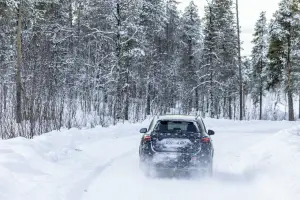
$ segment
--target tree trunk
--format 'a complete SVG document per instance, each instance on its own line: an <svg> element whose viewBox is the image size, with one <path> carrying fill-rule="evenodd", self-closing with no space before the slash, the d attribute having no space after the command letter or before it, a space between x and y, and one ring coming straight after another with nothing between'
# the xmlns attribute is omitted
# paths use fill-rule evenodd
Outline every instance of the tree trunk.
<svg viewBox="0 0 300 200"><path fill-rule="evenodd" d="M234 108L233 118L235 121L236 117L236 97L234 97L233 101L234 101L233 103L234 105L233 104Z"/></svg>
<svg viewBox="0 0 300 200"><path fill-rule="evenodd" d="M73 28L73 16L72 1L74 0L69 0L69 24L70 28ZM73 56L74 53L74 39L72 34L69 39L69 45L70 51Z"/></svg>
<svg viewBox="0 0 300 200"><path fill-rule="evenodd" d="M243 120L243 89L242 76L242 72L241 55L241 51L240 34L239 19L239 15L238 0L236 0L236 10L237 26L238 42L238 58L239 74L239 89L240 105L240 120Z"/></svg>
<svg viewBox="0 0 300 200"><path fill-rule="evenodd" d="M213 94L213 90L212 92L213 88L213 73L211 70L210 77L210 117L213 118L214 118L214 106L213 97L214 99Z"/></svg>
<svg viewBox="0 0 300 200"><path fill-rule="evenodd" d="M260 100L259 101L260 107L259 110L260 108L259 119L260 120L262 120L262 87L260 87L260 98L259 96Z"/></svg>
<svg viewBox="0 0 300 200"><path fill-rule="evenodd" d="M300 120L300 93L299 91L299 101L298 99L299 105L299 112L298 110L299 113L298 114L299 116L298 116Z"/></svg>
<svg viewBox="0 0 300 200"><path fill-rule="evenodd" d="M17 123L21 123L22 119L22 96L21 97L22 93L21 76L21 72L22 56L22 13L22 1L20 1L19 7L17 10L18 19L17 26L17 56L16 75L16 121Z"/></svg>
<svg viewBox="0 0 300 200"><path fill-rule="evenodd" d="M117 1L116 8L117 16L116 14L117 24L118 29L117 32L116 44L117 64L117 68L116 66L117 72L116 70L117 78L117 83L116 103L114 115L114 119L118 121L121 119L125 119L124 118L122 111L122 102L124 94L122 88L123 79L122 70L122 60L121 62L122 57L121 30L121 23L120 6L119 1Z"/></svg>
<svg viewBox="0 0 300 200"><path fill-rule="evenodd" d="M151 113L151 102L150 89L151 91L150 83L148 83L147 90L147 100L146 105L147 103L146 108L146 115L150 115Z"/></svg>
<svg viewBox="0 0 300 200"><path fill-rule="evenodd" d="M7 107L7 91L8 89L5 83L3 86L3 110L6 111Z"/></svg>
<svg viewBox="0 0 300 200"><path fill-rule="evenodd" d="M243 111L243 119L246 119L246 92L245 94L246 89L244 87L246 86L243 86L243 92L244 90L243 95L243 105L242 103Z"/></svg>
<svg viewBox="0 0 300 200"><path fill-rule="evenodd" d="M228 105L229 113L229 118L231 121L232 117L232 98L233 97L229 96L228 103L229 107Z"/></svg>
<svg viewBox="0 0 300 200"><path fill-rule="evenodd" d="M291 54L291 36L289 35L287 39L288 39L288 44L287 61L287 78L288 80L287 85L288 101L289 121L293 121L295 120L294 117L293 99L293 92L292 72ZM289 23L289 33L291 33L291 23Z"/></svg>
<svg viewBox="0 0 300 200"><path fill-rule="evenodd" d="M289 117L289 121L293 121L295 120L294 116L293 103L293 95L291 91L288 91L288 105Z"/></svg>
<svg viewBox="0 0 300 200"><path fill-rule="evenodd" d="M259 93L260 91L259 96L259 105L260 107L259 106L260 111L259 116L259 120L262 120L262 104L263 88L263 84L262 75L263 69L262 58L260 61L260 75L259 73L260 78L260 82Z"/></svg>
<svg viewBox="0 0 300 200"><path fill-rule="evenodd" d="M124 115L124 119L128 121L129 119L129 96L127 92L125 95L125 102Z"/></svg>
<svg viewBox="0 0 300 200"><path fill-rule="evenodd" d="M195 90L195 104L197 115L199 111L199 96L198 92L199 94L198 89L197 87Z"/></svg>
<svg viewBox="0 0 300 200"><path fill-rule="evenodd" d="M129 72L127 68L126 73L126 80L125 93L124 91L125 97L125 103L124 116L125 120L127 120L128 122L129 118Z"/></svg>
<svg viewBox="0 0 300 200"><path fill-rule="evenodd" d="M227 108L226 100L226 96L224 96L223 101L223 118L229 117L228 116L227 109L226 106Z"/></svg>
<svg viewBox="0 0 300 200"><path fill-rule="evenodd" d="M206 104L205 100L204 95L201 95L201 103L202 101L201 106L201 116L204 117L205 111L205 102ZM202 92L202 94L203 94L203 93Z"/></svg>

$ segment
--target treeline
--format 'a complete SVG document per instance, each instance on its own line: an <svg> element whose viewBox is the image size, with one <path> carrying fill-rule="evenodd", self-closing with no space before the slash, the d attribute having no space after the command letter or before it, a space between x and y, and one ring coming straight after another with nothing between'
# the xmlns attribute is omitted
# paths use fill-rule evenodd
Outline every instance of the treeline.
<svg viewBox="0 0 300 200"><path fill-rule="evenodd" d="M189 113L197 112L205 116L220 118L238 119L240 114L239 61L237 21L232 0L211 0L205 9L204 18L200 19L198 9L193 0L183 12L179 12L177 0L4 0L0 0L0 133L3 139L22 136L31 138L36 135L66 127L76 127L114 124L123 120L135 121L142 120L148 115L171 112ZM291 36L289 47L278 30L273 32L277 34L267 40L266 48L273 44L266 63L261 71L251 69L259 69L255 60L261 60L254 50L252 62L247 58L242 59L243 75L243 98L252 93L256 99L255 91L261 94L269 88L286 89L287 94L295 94L296 89L294 73L287 79L281 79L288 66L295 67L296 48L299 43L296 35ZM292 6L293 17L297 18L298 9L295 2ZM284 87L286 82L293 84L293 90L289 87ZM278 28L280 23L275 18L273 25ZM291 62L285 63L287 51ZM282 25L285 29L283 35L291 28ZM281 50L276 51L278 45L283 45ZM283 53L279 58L275 53ZM261 86L252 83L262 83Z"/></svg>
<svg viewBox="0 0 300 200"><path fill-rule="evenodd" d="M300 38L300 0L282 0L279 4L279 8L273 15L273 17L268 24L266 17L266 12L261 13L255 27L255 30L253 42L254 46L252 50L251 61L251 71L249 74L250 80L248 85L251 87L251 95L255 104L259 104L259 119L262 119L263 109L262 111L263 103L267 104L270 102L263 102L264 95L269 92L275 92L284 94L286 96L288 107L288 115L287 119L293 121L295 118L294 104L299 94L299 119L300 117Z"/></svg>

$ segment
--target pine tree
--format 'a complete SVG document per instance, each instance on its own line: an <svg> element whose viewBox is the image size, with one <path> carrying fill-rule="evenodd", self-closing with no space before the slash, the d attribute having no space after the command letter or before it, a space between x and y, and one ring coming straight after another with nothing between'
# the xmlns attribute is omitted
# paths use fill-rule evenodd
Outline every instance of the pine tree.
<svg viewBox="0 0 300 200"><path fill-rule="evenodd" d="M236 83L238 80L236 75L238 70L237 65L238 54L237 51L237 37L234 16L232 10L232 0L214 0L206 7L205 12L204 47L203 58L205 63L204 64L208 76L207 81L209 84L209 102L207 108L211 117L219 117L222 109L223 109L223 115L232 118L232 100L238 89ZM222 99L226 102L227 106L220 107L220 103Z"/></svg>
<svg viewBox="0 0 300 200"><path fill-rule="evenodd" d="M269 51L268 55L270 62L268 69L268 88L283 88L287 94L288 100L289 121L294 121L294 116L293 95L295 92L295 71L299 65L297 61L299 59L299 55L297 52L299 51L299 47L297 46L300 35L300 22L299 17L300 13L299 6L299 1L295 0L282 0L279 5L279 10L274 14L274 18L271 24L270 37Z"/></svg>
<svg viewBox="0 0 300 200"><path fill-rule="evenodd" d="M166 3L166 20L164 41L165 55L163 71L161 72L168 78L163 78L162 85L166 86L162 88L161 95L164 101L162 101L163 113L166 113L170 108L174 108L176 104L176 100L181 96L177 92L180 87L178 80L178 69L180 64L181 46L181 31L180 27L181 19L179 15L178 7L178 2L175 0L168 0Z"/></svg>
<svg viewBox="0 0 300 200"><path fill-rule="evenodd" d="M228 102L231 103L232 101L232 96L234 99L236 94L241 92L238 84L241 81L239 75L239 49L237 27L235 16L233 12L233 4L232 0L217 0L217 20L219 25L218 30L221 30L221 34L219 36L219 43L218 41L220 51L219 58L221 60L220 67L218 70L218 82L223 83L219 87L223 88L217 96L217 102L220 102L223 97L228 98ZM229 110L228 114L223 111L223 114L227 114L228 117L231 111L231 107L227 109ZM221 108L214 108L220 113ZM241 119L241 113L238 119ZM239 111L242 112L242 107Z"/></svg>
<svg viewBox="0 0 300 200"><path fill-rule="evenodd" d="M163 0L144 0L142 6L140 17L140 25L142 28L142 38L143 42L141 46L142 51L145 52L145 56L143 58L142 64L144 69L144 73L147 79L145 84L147 85L146 92L146 114L149 115L151 114L151 102L156 99L159 100L163 97L159 95L156 96L155 94L160 92L160 84L164 74L158 72L163 72L163 68L164 68L162 60L164 59L165 52L165 48L163 48L164 43L163 42L165 36L164 32L166 24L166 20L165 5ZM159 107L156 111L152 111L160 113L161 109ZM143 66L148 66L146 68Z"/></svg>
<svg viewBox="0 0 300 200"><path fill-rule="evenodd" d="M182 29L181 27L182 34L181 39L183 43L182 48L182 63L180 67L179 75L182 80L181 82L184 88L183 93L183 97L184 97L183 101L187 105L186 112L190 112L192 108L199 109L199 91L198 84L199 84L198 80L197 73L199 73L200 54L202 50L201 44L202 42L201 28L201 24L198 9L194 2L195 1L191 1L188 7L186 8L182 18Z"/></svg>
<svg viewBox="0 0 300 200"><path fill-rule="evenodd" d="M252 80L254 84L252 90L252 97L254 100L255 105L258 101L259 103L259 118L261 121L262 117L262 98L264 94L263 92L265 88L265 75L264 75L268 62L267 54L268 50L268 30L266 17L266 13L262 12L255 26L255 31L253 35L254 37L253 41L254 46L252 50L251 60L252 62Z"/></svg>
<svg viewBox="0 0 300 200"><path fill-rule="evenodd" d="M116 52L115 53L117 62L116 63L116 77L117 82L116 86L117 90L116 92L117 100L116 111L118 116L122 119L129 120L129 106L130 100L129 87L132 82L133 76L132 78L133 67L135 66L134 57L136 56L134 50L138 42L137 32L140 28L134 25L138 23L138 14L137 9L138 1L134 1L130 0L126 1L121 1L117 0L115 10L116 21L115 32L116 32L115 41Z"/></svg>
<svg viewBox="0 0 300 200"><path fill-rule="evenodd" d="M215 113L213 108L214 106L214 92L215 88L214 81L216 73L216 69L218 65L218 59L216 59L216 53L218 49L217 45L218 41L217 23L214 22L216 22L215 1L211 1L205 8L205 16L204 21L205 19L204 32L204 42L203 57L204 63L203 68L204 66L204 71L207 73L209 85L209 93L205 95L208 96L206 109L205 112L209 113L210 117L214 117Z"/></svg>

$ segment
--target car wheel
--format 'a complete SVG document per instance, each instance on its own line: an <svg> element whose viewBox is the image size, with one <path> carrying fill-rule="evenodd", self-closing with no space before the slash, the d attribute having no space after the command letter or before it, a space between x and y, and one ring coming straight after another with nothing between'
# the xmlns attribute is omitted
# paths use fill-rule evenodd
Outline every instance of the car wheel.
<svg viewBox="0 0 300 200"><path fill-rule="evenodd" d="M145 161L140 158L139 162L139 166L140 170L145 171L146 166Z"/></svg>
<svg viewBox="0 0 300 200"><path fill-rule="evenodd" d="M207 167L206 174L208 177L212 177L213 175L213 161L211 158L211 160Z"/></svg>
<svg viewBox="0 0 300 200"><path fill-rule="evenodd" d="M155 176L156 172L154 168L151 166L150 162L148 162L145 160L140 160L139 165L139 167L142 172L147 178L151 178Z"/></svg>

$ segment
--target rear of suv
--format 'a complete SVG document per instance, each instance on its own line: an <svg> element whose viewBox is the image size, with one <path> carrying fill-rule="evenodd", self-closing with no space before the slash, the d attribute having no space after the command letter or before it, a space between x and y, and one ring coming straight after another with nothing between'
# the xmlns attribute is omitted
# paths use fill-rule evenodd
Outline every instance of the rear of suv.
<svg viewBox="0 0 300 200"><path fill-rule="evenodd" d="M208 130L207 132L203 119L199 117L180 115L167 115L153 118L153 119L148 128L144 128L139 131L144 135L141 139L139 151L140 162L140 166L146 176L151 176L152 173L162 172L179 171L194 173L198 174L199 173L212 176L213 168L213 163L214 149L211 137L211 135L214 135L214 131Z"/></svg>

